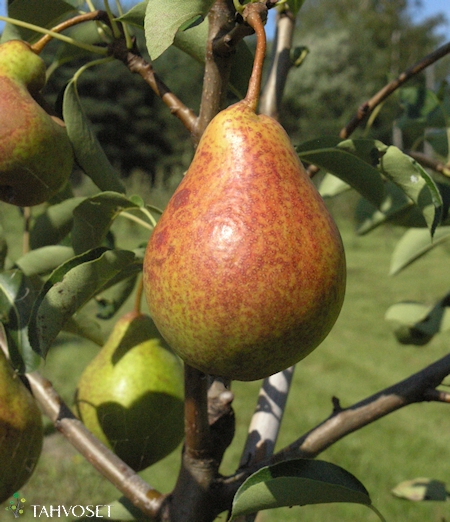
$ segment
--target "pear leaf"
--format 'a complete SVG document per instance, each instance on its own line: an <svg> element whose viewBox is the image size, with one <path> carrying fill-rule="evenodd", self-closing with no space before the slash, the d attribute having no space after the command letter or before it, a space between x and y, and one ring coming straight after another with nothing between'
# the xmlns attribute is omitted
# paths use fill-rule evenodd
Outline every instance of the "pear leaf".
<svg viewBox="0 0 450 522"><path fill-rule="evenodd" d="M98 318L106 320L111 318L125 302L134 290L136 284L137 274L133 274L132 276L123 280L107 289L106 291L101 294L96 296L96 301L98 309L97 316Z"/></svg>
<svg viewBox="0 0 450 522"><path fill-rule="evenodd" d="M42 275L52 271L65 262L74 256L74 252L72 248L58 245L47 246L32 250L21 257L15 263L26 276L38 275Z"/></svg>
<svg viewBox="0 0 450 522"><path fill-rule="evenodd" d="M149 51L152 61L159 57L174 41L175 36L178 30L186 23L190 23L197 17L205 18L215 0L173 0L169 2L162 3L158 0L148 0L146 7L146 14L144 24L148 53Z"/></svg>
<svg viewBox="0 0 450 522"><path fill-rule="evenodd" d="M380 225L388 222L399 226L414 227L426 227L426 222L420 210L406 194L396 185L388 180L385 185L385 197L379 208L377 208L365 199L361 198L356 208L356 219L359 225L357 231L358 235L363 235L371 231Z"/></svg>
<svg viewBox="0 0 450 522"><path fill-rule="evenodd" d="M38 288L34 281L27 277L18 269L5 271L0 273L0 301L1 319L8 344L8 348L11 361L14 367L21 373L32 371L36 369L40 363L40 359L32 349L28 339L28 331L27 326L30 315L33 302L38 292Z"/></svg>
<svg viewBox="0 0 450 522"><path fill-rule="evenodd" d="M63 327L64 331L74 334L89 340L101 347L104 345L105 340L103 332L98 321L92 318L91 314L83 310L80 310L67 320Z"/></svg>
<svg viewBox="0 0 450 522"><path fill-rule="evenodd" d="M380 167L383 174L401 188L405 193L420 209L426 221L432 237L442 217L443 204L442 197L437 186L431 177L420 164L394 146L389 146L380 160Z"/></svg>
<svg viewBox="0 0 450 522"><path fill-rule="evenodd" d="M16 0L8 6L8 16L17 19L42 27L47 28L53 27L63 16L71 12L75 11L75 7L72 3L62 0ZM11 36L15 38L19 37L24 40L29 41L34 41L41 37L42 33L37 33L31 30L15 26L14 31ZM2 42L10 38L6 30L6 34L2 34Z"/></svg>
<svg viewBox="0 0 450 522"><path fill-rule="evenodd" d="M320 193L323 198L328 197L334 197L352 188L348 184L343 181L335 176L331 174L327 173L324 177L320 185L319 190Z"/></svg>
<svg viewBox="0 0 450 522"><path fill-rule="evenodd" d="M107 287L111 280L116 277L134 263L135 257L133 252L121 250L108 250L104 248L98 248L73 258L57 268L50 276L36 299L32 312L29 325L29 337L31 345L36 352L45 357L51 345L70 317L93 297Z"/></svg>
<svg viewBox="0 0 450 522"><path fill-rule="evenodd" d="M66 87L63 98L63 118L65 122L68 135L74 149L76 160L87 176L89 176L99 189L103 191L113 191L123 193L125 192L124 186L120 180L116 171L111 164L91 128L80 101L75 81L73 78Z"/></svg>
<svg viewBox="0 0 450 522"><path fill-rule="evenodd" d="M371 503L370 496L365 488L358 479L342 468L333 464L318 460L300 459L288 461L262 468L247 479L241 486L234 497L232 507L232 519L238 516L255 513L261 510L282 507L297 506L335 502L347 502L363 504L369 507L378 514L381 520L384 520Z"/></svg>
<svg viewBox="0 0 450 522"><path fill-rule="evenodd" d="M440 300L433 306L431 306L416 302L401 302L391 306L386 312L385 318L390 324L398 341L402 344L406 344L420 346L427 344L436 334L450 330L450 302L449 295Z"/></svg>
<svg viewBox="0 0 450 522"><path fill-rule="evenodd" d="M450 239L450 226L445 226L437 229L433 239L431 238L427 229L415 228L417 229L409 229L398 242L394 250L391 260L389 274L393 275L397 274L402 270L436 246Z"/></svg>
<svg viewBox="0 0 450 522"><path fill-rule="evenodd" d="M85 251L98 247L105 238L113 221L123 210L140 208L138 205L122 194L115 192L103 192L88 198L87 198L74 209L73 215L74 219L72 233L72 242L75 253L79 254Z"/></svg>
<svg viewBox="0 0 450 522"><path fill-rule="evenodd" d="M239 98L243 98L246 93L253 63L253 55L245 41L241 40L238 44L232 62L229 83L229 87ZM206 45L208 33L208 27L206 23L199 23L198 25L192 26L187 30L177 30L173 40L173 45L190 56L199 63L205 64ZM139 3L118 19L125 22L132 24L140 28L144 27L145 12L148 0ZM200 21L200 15L197 15L197 21Z"/></svg>
<svg viewBox="0 0 450 522"><path fill-rule="evenodd" d="M443 481L427 478L418 478L410 480L404 481L400 483L391 491L394 496L411 501L446 501L449 496L446 489L446 485Z"/></svg>
<svg viewBox="0 0 450 522"><path fill-rule="evenodd" d="M313 164L327 172L336 176L356 190L369 201L378 208L384 199L384 184L380 174L375 166L353 153L338 146L340 140L326 137L308 141L296 147L296 150L300 159Z"/></svg>
<svg viewBox="0 0 450 522"><path fill-rule="evenodd" d="M44 246L57 244L65 238L71 230L73 225L73 210L86 198L82 197L74 197L57 204L47 207L45 211L37 217L30 234L30 244L32 249L40 248Z"/></svg>

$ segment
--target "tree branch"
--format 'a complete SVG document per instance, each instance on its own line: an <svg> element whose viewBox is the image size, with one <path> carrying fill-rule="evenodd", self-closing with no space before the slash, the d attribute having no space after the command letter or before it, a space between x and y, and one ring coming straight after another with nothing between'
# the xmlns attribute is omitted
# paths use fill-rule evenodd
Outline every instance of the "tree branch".
<svg viewBox="0 0 450 522"><path fill-rule="evenodd" d="M76 418L55 390L50 382L37 372L25 374L35 398L60 433L82 454L84 458L140 510L152 519L156 519L165 496L155 490L110 450L103 445L84 425L81 421Z"/></svg>
<svg viewBox="0 0 450 522"><path fill-rule="evenodd" d="M298 458L314 458L333 444L347 435L354 432L375 421L410 404L429 401L450 402L450 394L436 389L446 376L450 375L450 353L439 360L409 377L347 408L342 408L337 398L333 398L333 410L330 417L273 456L241 469L234 475L223 479L224 494L232 498L239 487L245 479L262 467L286 460Z"/></svg>
<svg viewBox="0 0 450 522"><path fill-rule="evenodd" d="M237 43L236 35L224 44L224 37L232 32L235 27L235 12L232 0L216 0L209 13L208 17L209 29L205 59L205 66L200 111L194 138L197 143L210 121L223 107L228 88L232 57Z"/></svg>
<svg viewBox="0 0 450 522"><path fill-rule="evenodd" d="M328 419L279 452L272 458L272 463L294 457L313 458L343 437L407 405L430 400L430 390L439 386L445 377L450 374L450 353L439 360L402 381L347 408L335 410Z"/></svg>
<svg viewBox="0 0 450 522"><path fill-rule="evenodd" d="M139 53L136 47L131 50L127 48L125 40L120 39L114 41L111 45L110 50L112 55L123 62L131 72L139 74L152 89L161 99L170 110L184 125L189 132L194 135L196 131L197 119L195 112L188 108L183 103L155 73L151 64L146 61Z"/></svg>
<svg viewBox="0 0 450 522"><path fill-rule="evenodd" d="M400 74L397 78L387 84L371 98L360 106L354 116L346 126L340 130L339 136L342 140L347 139L359 125L372 113L374 109L396 90L413 77L420 73L426 68L445 56L450 53L450 42L440 47L420 60ZM307 169L309 176L312 177L321 169L314 165L310 165Z"/></svg>
<svg viewBox="0 0 450 522"><path fill-rule="evenodd" d="M390 82L373 96L372 98L361 105L355 115L346 126L339 133L340 138L346 139L371 112L389 96L406 82L443 57L450 53L450 42L437 49L420 60L400 74L397 78Z"/></svg>

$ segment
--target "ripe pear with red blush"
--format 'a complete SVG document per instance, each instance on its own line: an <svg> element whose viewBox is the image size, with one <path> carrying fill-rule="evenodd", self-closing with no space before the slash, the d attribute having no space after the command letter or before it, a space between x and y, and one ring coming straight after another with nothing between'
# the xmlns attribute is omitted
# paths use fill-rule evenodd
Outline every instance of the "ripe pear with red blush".
<svg viewBox="0 0 450 522"><path fill-rule="evenodd" d="M71 174L74 160L73 151L63 121L47 112L42 105L40 92L45 84L45 65L42 59L34 52L29 44L20 40L10 40L0 45L0 117L2 124L0 128L0 200L19 206L32 206L45 202L61 189Z"/></svg>
<svg viewBox="0 0 450 522"><path fill-rule="evenodd" d="M209 124L200 141L189 169L167 206L149 240L144 261L144 282L149 310L158 328L174 351L188 364L208 374L226 378L247 381L263 378L293 365L313 351L329 333L339 314L343 303L346 280L345 254L339 232L321 197L305 171L283 127L272 118L255 113L260 81L263 30L259 26L257 55L248 94L245 99L220 112Z"/></svg>

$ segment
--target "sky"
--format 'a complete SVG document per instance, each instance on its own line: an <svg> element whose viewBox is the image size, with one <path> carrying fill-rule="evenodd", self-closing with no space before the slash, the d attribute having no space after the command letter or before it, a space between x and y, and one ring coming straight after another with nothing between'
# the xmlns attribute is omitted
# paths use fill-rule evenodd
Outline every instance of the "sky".
<svg viewBox="0 0 450 522"><path fill-rule="evenodd" d="M411 11L412 19L417 23L424 19L439 13L443 13L448 20L447 25L443 27L439 32L445 35L448 41L450 41L450 0L422 0L420 8L412 8ZM120 0L125 10L141 0ZM0 0L0 15L5 15L6 7L7 0ZM273 23L269 22L267 29L268 38L273 35ZM112 1L110 5L114 5L114 1ZM411 0L411 4L415 3ZM306 0L307 2L313 0Z"/></svg>

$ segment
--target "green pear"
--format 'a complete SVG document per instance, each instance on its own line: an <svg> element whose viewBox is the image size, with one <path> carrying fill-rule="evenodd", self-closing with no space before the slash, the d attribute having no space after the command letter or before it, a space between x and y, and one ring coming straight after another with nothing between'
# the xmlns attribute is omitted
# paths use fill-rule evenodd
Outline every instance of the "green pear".
<svg viewBox="0 0 450 522"><path fill-rule="evenodd" d="M206 128L189 169L164 211L149 240L144 259L144 285L150 313L162 335L177 354L188 364L206 373L226 378L247 381L266 377L292 365L305 357L320 344L330 331L340 312L345 292L346 276L345 256L340 234L321 197L305 171L284 129L271 117L255 114L254 103L244 99L219 113Z"/></svg>
<svg viewBox="0 0 450 522"><path fill-rule="evenodd" d="M34 470L42 450L43 438L43 426L41 412L35 400L19 376L13 369L3 352L0 350L0 479L0 504L8 499L28 481Z"/></svg>
<svg viewBox="0 0 450 522"><path fill-rule="evenodd" d="M42 203L57 193L67 181L72 171L74 158L72 148L63 121L47 113L38 101L40 97L40 90L45 86L45 65L42 59L34 53L29 44L20 40L10 40L0 45L0 117L2 124L0 130L0 200L19 206L30 206Z"/></svg>
<svg viewBox="0 0 450 522"><path fill-rule="evenodd" d="M79 417L90 431L125 462L136 471L142 470L165 457L179 445L184 435L184 392L182 364L178 357L161 342L160 335L150 317L136 312L130 312L121 317L117 322L104 346L83 372L79 381L76 396L76 406Z"/></svg>

